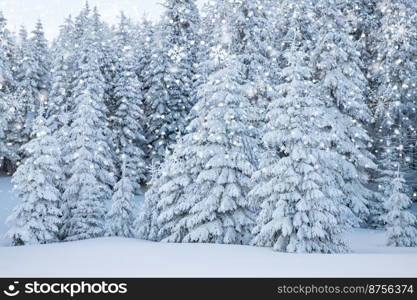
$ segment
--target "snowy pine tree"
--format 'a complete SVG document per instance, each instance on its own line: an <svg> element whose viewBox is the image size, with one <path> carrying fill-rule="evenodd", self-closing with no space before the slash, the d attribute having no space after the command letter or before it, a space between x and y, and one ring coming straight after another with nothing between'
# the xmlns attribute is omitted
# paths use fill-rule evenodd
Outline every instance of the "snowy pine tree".
<svg viewBox="0 0 417 300"><path fill-rule="evenodd" d="M54 68L52 71L52 79L53 77L51 88L49 95L46 116L47 116L48 126L54 135L58 130L59 130L68 125L68 116L70 108L67 100L70 97L69 92L68 67L63 57L59 57L61 58L56 59Z"/></svg>
<svg viewBox="0 0 417 300"><path fill-rule="evenodd" d="M73 102L75 106L70 118L71 122L66 145L70 148L68 161L70 168L68 172L70 176L65 186L64 199L66 203L66 211L64 229L65 240L75 240L98 237L104 235L104 219L106 212L105 202L111 199L111 188L114 183L114 168L109 143L111 135L107 127L106 116L106 107L104 103L104 80L100 68L99 59L100 55L98 45L99 41L98 36L91 25L87 22L87 27L83 28L83 32L77 54L78 59L77 63L78 69L72 91Z"/></svg>
<svg viewBox="0 0 417 300"><path fill-rule="evenodd" d="M319 0L315 7L318 11L318 36L311 56L316 68L315 80L323 89L330 105L335 105L341 113L340 117L334 127L342 132L336 134L334 143L338 152L346 157L354 166L351 171L343 173L345 183L342 187L347 197L346 201L358 217L365 221L369 214L368 208L369 202L373 195L365 186L368 182L369 170L377 168L368 149L371 144L371 139L366 130L371 121L371 113L366 103L365 95L367 87L367 81L362 71L362 64L358 45L351 38L349 34L350 30L346 19L340 10L340 0ZM346 134L348 138L340 142L340 137Z"/></svg>
<svg viewBox="0 0 417 300"><path fill-rule="evenodd" d="M54 134L57 134L61 139L64 137L56 132L69 125L69 114L72 108L71 101L71 84L75 71L74 55L73 53L75 41L74 35L75 29L71 16L66 19L64 23L60 28L60 32L52 47L52 53L53 67L51 71L51 86L48 99L48 104L46 112L47 120L49 122L48 126Z"/></svg>
<svg viewBox="0 0 417 300"><path fill-rule="evenodd" d="M338 152L331 147L334 121L338 119L338 111L327 105L325 96L321 87L313 82L314 70L307 56L307 50L311 47L312 27L303 27L313 21L312 8L307 1L300 1L291 6L292 15L286 36L287 46L283 57L287 66L281 71L285 81L277 87L280 96L271 103L267 114L268 124L262 140L267 151L262 155L260 168L253 177L257 184L250 194L254 202L261 202L261 209L253 232L255 236L253 243L259 246L269 246L278 251L291 252L311 252L334 253L346 251L346 247L338 235L353 223L354 215L346 205L344 192L339 188L343 185L342 174L349 166Z"/></svg>
<svg viewBox="0 0 417 300"><path fill-rule="evenodd" d="M112 197L112 205L106 217L106 234L110 236L133 237L133 223L134 221L132 204L135 193L135 177L130 175L127 166L127 156L123 154L122 157L122 171L120 180L116 184L114 188L114 193Z"/></svg>
<svg viewBox="0 0 417 300"><path fill-rule="evenodd" d="M414 50L417 46L415 42L411 37L416 33L415 21L413 17L416 10L413 1L399 0L394 1L381 1L378 6L379 11L382 13L381 26L377 34L377 43L376 47L377 53L376 63L372 66L374 78L373 79L378 84L374 94L375 104L375 113L377 120L377 135L384 135L398 146L402 144L404 155L409 157L410 145L415 135L415 125L414 125L416 105L414 100L416 93L415 81L416 73L416 65L412 62L415 57ZM402 131L402 136L398 136L394 141L392 138L398 131ZM384 142L384 138L380 138L377 143L383 146Z"/></svg>
<svg viewBox="0 0 417 300"><path fill-rule="evenodd" d="M8 220L12 225L12 228L6 233L12 240L13 245L40 244L55 242L59 240L59 232L62 214L61 209L61 199L60 184L63 178L61 160L60 147L57 141L50 132L42 115L39 115L35 121L33 131L34 136L32 140L23 146L23 148L26 154L26 158L18 168L13 177L14 188L22 202L17 206Z"/></svg>
<svg viewBox="0 0 417 300"><path fill-rule="evenodd" d="M154 38L155 36L154 29L154 25L149 19L143 18L139 24L133 29L132 43L134 46L135 55L137 60L136 67L136 73L141 83L141 90L144 96L149 89L147 83L151 82L149 77L151 74L150 66L152 53L152 49L155 44Z"/></svg>
<svg viewBox="0 0 417 300"><path fill-rule="evenodd" d="M344 223L340 218L344 209L341 199L343 195L335 184L332 172L329 168L329 159L335 163L335 157L322 146L326 143L326 128L322 125L327 125L325 104L320 98L320 93L315 85L311 83L311 69L305 64L306 58L302 50L290 51L287 57L289 64L283 71L286 76L287 82L280 87L283 97L272 103L268 113L270 131L265 134L263 138L266 147L274 151L276 158L283 149L286 157L271 159L270 152L267 160L262 160L260 169L255 176L259 183L251 192L251 196L262 200L261 211L258 217L255 233L254 245L271 246L277 251L294 252L320 252L329 253L345 251L345 247L339 239L338 235L343 231Z"/></svg>
<svg viewBox="0 0 417 300"><path fill-rule="evenodd" d="M11 34L6 27L7 25L7 21L0 10L0 47L1 51L0 60L0 94L3 97L4 94L10 93L13 88L13 69L12 71L14 61L13 60L13 46L12 48L13 40Z"/></svg>
<svg viewBox="0 0 417 300"><path fill-rule="evenodd" d="M219 58L216 51L211 61L217 61L218 66L216 71L210 75L207 83L201 86L199 94L199 101L194 108L198 117L191 121L189 128L190 132L174 147L174 153L179 152L175 156L167 156L165 165L170 166L180 163L181 168L176 167L178 173L158 188L160 200L157 205L159 211L158 222L160 239L171 242L199 242L247 244L250 239L250 232L255 219L246 196L251 188L250 177L255 168L243 149L243 141L251 143L252 147L256 147L256 142L254 138L254 129L249 126L255 118L249 102L245 96L244 75L244 68L235 57L229 56L225 47L224 57ZM170 160L179 154L179 159L176 163ZM162 173L169 171L163 169Z"/></svg>
<svg viewBox="0 0 417 300"><path fill-rule="evenodd" d="M51 72L51 58L48 46L48 43L44 35L43 26L40 20L38 20L32 33L31 44L34 58L37 64L36 74L37 82L37 88L39 93L43 94L46 99L50 89L51 81L50 70Z"/></svg>
<svg viewBox="0 0 417 300"><path fill-rule="evenodd" d="M148 119L147 139L150 144L150 159L160 162L169 146L176 142L177 136L183 134L188 123L188 115L192 107L190 94L193 86L193 76L197 55L196 35L198 28L198 10L194 0L165 0L166 11L163 19L158 26L153 50L151 59L149 80L146 84L149 88L145 96L146 112Z"/></svg>
<svg viewBox="0 0 417 300"><path fill-rule="evenodd" d="M172 153L167 154L164 160L161 164L154 164L151 172L152 178L149 183L150 187L145 196L145 200L140 207L140 210L135 222L135 228L139 238L157 241L171 234L170 241L179 241L186 231L186 228L177 228L175 234L172 233L173 228L180 217L185 217L190 208L190 204L184 204L184 199L185 190L193 180L187 172L185 160L188 158L188 149L177 145L174 149ZM161 212L165 207L164 216L160 216L167 219L158 219ZM162 225L158 224L162 221Z"/></svg>
<svg viewBox="0 0 417 300"><path fill-rule="evenodd" d="M13 118L14 109L11 100L13 99L11 95L14 91L15 85L13 74L13 67L15 63L13 49L14 51L14 43L12 35L6 28L7 22L0 10L0 169L9 170L10 172L10 166L7 166L7 163L14 162L17 160L18 156L9 144L7 137L7 130Z"/></svg>
<svg viewBox="0 0 417 300"><path fill-rule="evenodd" d="M412 202L407 195L407 192L405 186L406 183L398 168L392 181L386 183L390 188L390 190L386 189L385 192L387 193L385 202L384 203L384 208L386 212L384 216L384 220L386 224L385 227L387 231L388 243L389 246L404 247L413 247L417 245L417 218L410 210Z"/></svg>
<svg viewBox="0 0 417 300"><path fill-rule="evenodd" d="M416 118L416 104L415 99L417 91L415 82L417 74L416 64L413 62L415 58L416 40L411 37L416 35L416 7L414 1L402 0L385 1L378 1L377 12L380 16L380 25L377 31L373 33L375 37L375 57L370 69L373 90L372 95L372 105L375 118L373 129L375 140L374 150L378 160L378 171L376 175L378 184L385 177L384 172L386 165L384 164L385 156L391 156L392 164L400 164L401 177L405 178L410 188L409 193L415 185L415 172L412 164L416 134L415 122ZM382 204L387 196L381 195L380 200L373 212L375 219L379 219L380 214L383 213ZM399 152L399 155L392 156L393 152ZM385 187L381 187L382 194ZM384 153L390 150L391 153ZM391 180L395 179L391 175Z"/></svg>
<svg viewBox="0 0 417 300"><path fill-rule="evenodd" d="M151 179L148 184L149 188L146 193L144 201L139 205L138 213L134 221L134 228L135 234L138 238L156 241L158 240L158 230L157 220L158 214L157 205L160 199L160 194L159 187L163 185L167 181L166 177L170 175L165 172L162 174L161 170L166 168L163 166L168 163L172 160L164 160L161 165L152 165L150 169ZM181 169L176 169L174 170L178 171Z"/></svg>
<svg viewBox="0 0 417 300"><path fill-rule="evenodd" d="M22 27L20 31L20 47L19 52L16 56L18 60L15 73L16 84L16 88L11 99L18 100L14 107L16 117L13 121L7 138L12 145L17 149L30 140L33 123L37 116L40 105L44 105L48 98L48 91L50 84L49 70L50 66L49 59L49 50L42 29L40 21L33 32L33 37L28 39L26 29Z"/></svg>
<svg viewBox="0 0 417 300"><path fill-rule="evenodd" d="M135 70L135 57L134 52L129 43L130 35L123 14L117 35L117 50L116 52L118 59L116 63L113 95L115 103L115 110L113 120L114 147L118 157L126 156L125 160L126 176L130 176L130 179L134 185L134 190L138 191L138 183L146 179L147 168L145 159L146 141L144 136L145 132L146 119L142 107L143 96L141 92L141 85L137 77ZM117 165L123 165L120 158Z"/></svg>

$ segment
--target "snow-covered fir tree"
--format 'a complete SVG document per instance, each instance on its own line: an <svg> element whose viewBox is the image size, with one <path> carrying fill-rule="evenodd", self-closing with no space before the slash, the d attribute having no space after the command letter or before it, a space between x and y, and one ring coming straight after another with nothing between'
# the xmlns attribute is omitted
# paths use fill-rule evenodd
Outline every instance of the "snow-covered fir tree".
<svg viewBox="0 0 417 300"><path fill-rule="evenodd" d="M258 106L266 106L273 92L272 84L277 82L275 77L279 76L276 63L279 52L275 48L274 39L276 34L273 19L276 15L274 11L274 4L269 0L243 0L236 8L237 12L235 20L233 22L233 27L235 31L232 35L233 50L246 67L245 72L249 86L247 95L252 102Z"/></svg>
<svg viewBox="0 0 417 300"><path fill-rule="evenodd" d="M106 214L105 202L111 199L112 193L111 189L114 183L114 168L109 144L111 139L111 135L107 127L106 116L106 107L104 101L104 79L100 69L99 58L100 58L99 47L100 40L91 23L87 22L82 32L80 43L76 50L78 59L77 64L78 68L72 90L72 100L74 107L70 117L71 121L66 144L68 148L69 177L65 185L64 199L66 203L64 218L63 234L66 240L76 240L104 236L104 218Z"/></svg>
<svg viewBox="0 0 417 300"><path fill-rule="evenodd" d="M30 140L33 123L37 116L40 105L47 101L50 82L49 72L50 65L49 60L50 58L47 43L44 37L40 21L33 32L33 37L29 39L26 29L22 27L20 31L20 47L19 52L16 56L17 60L17 64L14 76L16 80L16 87L12 98L19 101L13 105L16 117L12 122L8 138L9 142L17 149Z"/></svg>
<svg viewBox="0 0 417 300"><path fill-rule="evenodd" d="M50 90L51 80L51 74L50 76L51 68L51 58L49 50L48 43L44 35L43 26L40 20L38 20L32 33L31 44L34 58L37 64L36 76L37 80L37 88L40 93L44 94L44 97L47 98L48 91Z"/></svg>
<svg viewBox="0 0 417 300"><path fill-rule="evenodd" d="M278 17L274 9L277 3L269 0L245 0L234 2L232 17L228 17L231 21L231 36L232 50L245 67L244 75L245 74L247 87L246 96L251 102L254 110L259 114L258 119L253 125L258 128L260 133L265 125L265 112L268 104L276 95L275 87L280 81L278 60L280 52L276 41L281 37L276 27L275 20ZM245 147L245 151L251 156L256 165L259 153L254 152L250 147ZM218 9L222 9L225 4L220 4Z"/></svg>
<svg viewBox="0 0 417 300"><path fill-rule="evenodd" d="M51 72L52 76L52 80L51 89L49 94L48 101L46 116L47 118L48 126L54 135L57 131L68 125L68 116L70 108L67 101L70 96L69 91L68 69L66 61L63 57L59 57L54 61L55 66Z"/></svg>
<svg viewBox="0 0 417 300"><path fill-rule="evenodd" d="M155 164L151 165L150 170L151 178L149 182L148 181L149 188L144 199L139 206L138 214L136 216L134 220L134 235L139 238L155 241L158 241L158 231L159 231L157 223L158 212L157 207L159 200L160 192L159 187L169 180L166 179L170 174L161 172L162 169L166 170L167 168L163 166L170 163L175 160L170 159L170 160L165 159L161 164ZM175 172L182 169L174 168Z"/></svg>
<svg viewBox="0 0 417 300"><path fill-rule="evenodd" d="M161 161L168 147L176 142L177 137L185 132L188 121L188 115L192 106L190 94L193 87L193 77L197 56L197 40L196 36L199 24L198 10L194 0L165 0L166 13L157 28L156 39L151 58L149 80L146 84L149 88L145 96L146 112L148 118L147 139L151 147L149 157L157 162Z"/></svg>
<svg viewBox="0 0 417 300"><path fill-rule="evenodd" d="M390 182L386 182L385 197L384 208L386 213L384 214L383 218L387 232L388 244L389 246L404 247L415 247L417 244L417 219L410 209L412 203L407 194L406 182L398 168L397 171L392 170L393 174L391 173L389 177L394 179Z"/></svg>
<svg viewBox="0 0 417 300"><path fill-rule="evenodd" d="M187 148L179 145L183 142L179 141L177 146L173 150L173 152L167 154L164 160L161 164L154 164L151 169L151 173L152 177L149 183L150 188L146 193L145 199L140 207L139 213L135 221L135 229L139 238L158 241L171 233L170 241L175 241L174 235L178 236L177 241L186 233L186 228L177 228L175 234L171 234L173 228L180 217L185 217L191 207L190 204L184 204L185 198L184 199L185 190L191 184L193 174L187 173L186 166L186 160L189 156L189 152ZM158 219L163 209L165 209L163 218L168 216L169 219ZM162 222L162 227L158 222Z"/></svg>
<svg viewBox="0 0 417 300"><path fill-rule="evenodd" d="M133 210L133 201L135 194L135 177L130 175L127 166L128 156L122 153L122 170L121 177L114 187L114 192L112 198L112 205L106 217L106 234L109 236L133 237L133 225L134 221Z"/></svg>
<svg viewBox="0 0 417 300"><path fill-rule="evenodd" d="M1 51L0 60L0 92L2 96L10 92L13 88L13 70L12 70L14 62L13 59L13 38L11 34L6 27L7 25L7 21L0 10L0 47Z"/></svg>
<svg viewBox="0 0 417 300"><path fill-rule="evenodd" d="M413 162L415 152L414 147L416 135L416 100L417 91L416 84L417 68L414 62L417 45L414 37L417 33L416 20L416 6L414 1L402 0L384 1L378 1L377 11L380 15L380 25L374 34L376 42L375 47L375 57L370 72L372 83L372 103L375 119L373 128L375 139L374 151L378 159L378 166L377 181L380 182L387 175L383 174L386 167L384 163L386 151L399 152L399 154L392 157L394 163L400 164L400 171L410 187L409 192L415 187L415 174ZM381 209L374 212L376 219L382 213ZM382 195L380 201L385 202L383 198L387 196ZM382 202L377 206L382 208ZM381 187L382 194L385 187Z"/></svg>
<svg viewBox="0 0 417 300"><path fill-rule="evenodd" d="M377 33L377 42L376 49L377 55L375 63L372 67L373 73L373 79L377 84L374 95L376 122L376 135L383 135L397 146L402 145L405 158L409 157L410 146L415 137L415 113L416 107L415 100L417 89L415 83L417 74L416 69L416 65L412 62L415 57L416 41L412 38L417 33L415 15L416 11L416 7L413 1L402 0L382 1L378 4L378 11L382 14L381 25ZM383 147L385 141L384 137L378 137L376 142ZM397 134L400 130L401 136ZM393 137L398 136L394 140Z"/></svg>
<svg viewBox="0 0 417 300"><path fill-rule="evenodd" d="M254 215L249 203L247 195L251 188L250 176L254 172L255 167L243 149L243 141L250 143L252 147L256 148L256 141L253 137L254 129L249 126L255 119L250 103L245 96L246 88L244 84L244 66L233 56L228 54L228 48L225 44L223 57L219 58L217 50L211 60L218 64L217 70L210 75L207 82L200 87L199 100L194 108L198 117L191 121L188 134L184 136L174 148L174 152L187 153L179 157L180 168L176 168L181 174L176 174L170 181L166 182L159 188L160 200L157 205L159 213L157 221L159 228L159 239L170 242L195 242L247 244L251 237L251 229L254 223ZM168 168L176 162L170 161L171 157L176 158L177 154L166 158Z"/></svg>
<svg viewBox="0 0 417 300"><path fill-rule="evenodd" d="M115 104L115 109L112 124L113 137L117 163L119 167L123 164L121 157L125 157L125 176L129 176L135 191L138 191L138 182L146 180L147 167L145 159L146 143L145 136L145 131L146 119L142 108L143 104L143 96L141 92L141 85L135 71L135 54L130 43L130 35L128 25L123 14L116 37L117 48L116 53L118 58L115 69L114 87L113 96Z"/></svg>
<svg viewBox="0 0 417 300"><path fill-rule="evenodd" d="M59 130L68 125L69 120L68 119L72 106L69 100L71 99L71 84L73 76L75 72L74 69L75 65L73 52L76 41L74 37L75 33L75 27L71 16L65 19L64 24L60 27L60 31L58 36L54 42L51 50L52 54L53 67L51 71L51 85L46 112L47 121L51 123L48 126L54 134Z"/></svg>
<svg viewBox="0 0 417 300"><path fill-rule="evenodd" d="M313 79L321 86L330 105L335 105L340 112L338 121L333 127L337 131L334 137L334 146L338 152L351 162L354 167L348 172L343 172L344 182L342 188L346 196L346 200L349 206L363 221L367 220L369 213L368 207L373 193L364 186L368 184L369 170L377 168L370 153L371 139L366 129L372 120L371 113L367 105L365 96L368 83L365 76L362 72L362 63L358 44L348 35L351 31L345 17L340 9L340 5L345 0L319 0L315 5L317 12L318 35L312 55L312 60L315 65L316 72ZM349 137L341 141L340 137L346 135Z"/></svg>
<svg viewBox="0 0 417 300"><path fill-rule="evenodd" d="M261 162L261 168L254 177L259 183L251 192L252 197L262 200L261 211L257 220L257 226L254 231L255 235L254 244L261 246L272 246L276 251L295 252L321 252L325 253L342 252L346 250L338 235L342 232L346 220L341 219L347 209L343 205L343 195L336 184L330 166L331 162L337 164L336 158L342 158L325 149L327 130L323 125L328 125L327 116L328 112L317 88L311 81L311 70L306 63L305 53L299 50L294 50L288 54L287 58L289 62L288 67L282 71L286 76L287 82L280 87L283 97L272 103L268 113L270 131L263 136L263 141L271 152ZM279 159L279 153L284 150L286 156Z"/></svg>
<svg viewBox="0 0 417 300"><path fill-rule="evenodd" d="M151 58L152 54L151 53L155 43L154 39L155 35L154 30L154 24L149 20L143 17L140 22L137 26L133 28L133 33L132 42L137 62L135 63L136 69L136 73L141 84L141 90L144 96L150 87L146 84L151 81L149 77L151 75L150 68Z"/></svg>
<svg viewBox="0 0 417 300"><path fill-rule="evenodd" d="M116 62L118 58L114 54L115 50L113 42L113 31L109 28L107 24L101 20L101 16L99 12L97 7L94 7L91 13L90 19L91 25L96 33L99 41L100 42L96 44L99 50L99 62L101 71L103 75L104 81L104 96L105 102L107 106L108 114L111 118L115 105L115 101L113 93L114 89L113 82L114 84L114 78L116 74Z"/></svg>
<svg viewBox="0 0 417 300"><path fill-rule="evenodd" d="M267 150L262 157L259 171L255 173L253 179L258 183L250 194L254 202L261 201L261 208L254 231L255 236L253 243L259 246L269 246L278 251L291 252L311 252L334 253L346 251L346 247L340 239L339 235L354 222L354 215L345 203L345 196L340 187L343 182L342 174L348 167L339 153L331 147L334 121L338 119L338 111L327 105L326 98L321 87L313 82L314 70L307 51L311 45L311 27L302 26L309 23L314 24L312 8L307 1L300 1L291 6L292 14L286 37L288 45L283 57L287 66L281 71L285 81L278 86L279 97L271 103L267 114L268 126L262 140Z"/></svg>
<svg viewBox="0 0 417 300"><path fill-rule="evenodd" d="M15 63L13 49L14 51L14 41L13 37L6 27L7 25L7 21L0 10L0 169L11 171L8 163L16 161L18 157L9 144L7 138L7 129L13 118L14 109L10 102L12 99L11 95L14 91L15 85L13 74L13 68Z"/></svg>
<svg viewBox="0 0 417 300"><path fill-rule="evenodd" d="M23 146L26 157L13 176L12 182L19 198L22 202L15 209L7 221L12 224L12 228L6 233L12 240L13 245L40 244L55 242L59 240L59 233L62 215L61 208L61 198L60 185L63 175L61 161L60 146L55 138L50 132L42 115L39 115L34 123L33 134L33 139Z"/></svg>
<svg viewBox="0 0 417 300"><path fill-rule="evenodd" d="M374 41L375 37L372 33L378 28L379 22L379 14L375 12L378 0L341 0L337 3L337 8L341 9L346 19L346 21L349 25L349 32L355 42L357 42L358 50L361 54L363 72L368 76L368 68L371 64L374 53Z"/></svg>
<svg viewBox="0 0 417 300"><path fill-rule="evenodd" d="M37 63L35 59L27 32L25 28L21 27L19 34L19 41L20 45L18 54L17 55L17 64L15 72L16 87L12 97L13 103L16 118L15 118L10 126L11 128L7 138L14 148L20 159L21 154L19 150L21 146L30 140L31 130L33 127L33 122L36 117L37 109L39 105L39 98L40 94L37 85L38 87L37 75L35 71L37 68Z"/></svg>
<svg viewBox="0 0 417 300"><path fill-rule="evenodd" d="M416 246L417 240L417 221L416 216L412 213L411 208L412 203L408 195L410 188L406 184L403 174L404 165L400 162L403 156L402 149L396 148L395 144L388 141L382 152L380 162L382 166L379 170L380 175L377 180L377 183L380 191L379 200L382 205L377 212L379 213L374 217L374 224L383 224L387 232L388 245L393 246L404 246L408 247L412 246Z"/></svg>

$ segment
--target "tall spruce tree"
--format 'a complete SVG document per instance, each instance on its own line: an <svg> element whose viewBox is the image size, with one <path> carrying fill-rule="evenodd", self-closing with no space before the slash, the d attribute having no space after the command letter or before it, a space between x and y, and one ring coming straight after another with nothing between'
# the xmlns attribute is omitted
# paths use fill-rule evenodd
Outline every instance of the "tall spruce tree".
<svg viewBox="0 0 417 300"><path fill-rule="evenodd" d="M135 69L136 57L130 41L131 33L127 19L122 15L118 31L116 34L116 57L118 57L115 69L114 88L113 95L115 103L115 108L113 120L114 147L119 158L123 155L127 156L126 163L127 174L130 174L132 182L136 183L134 189L137 190L137 183L146 179L147 167L145 159L146 143L145 136L145 130L146 120L143 109L143 95L141 92L141 84L138 79ZM122 166L120 158L117 165Z"/></svg>
<svg viewBox="0 0 417 300"><path fill-rule="evenodd" d="M114 140L117 156L117 162L120 169L120 179L115 188L112 207L107 217L108 228L107 232L110 235L132 236L133 217L132 210L132 203L134 195L139 191L139 182L146 179L146 162L144 158L146 142L144 136L145 117L142 108L142 97L140 85L135 70L135 56L132 48L129 44L129 36L126 20L122 14L121 22L117 34L117 51L119 59L116 65L116 71L114 96L116 107L113 130L114 136Z"/></svg>
<svg viewBox="0 0 417 300"><path fill-rule="evenodd" d="M407 194L406 182L402 176L402 173L397 169L394 174L389 174L389 178L394 178L394 180L390 182L385 182L386 186L391 188L389 192L387 188L385 191L385 200L383 204L385 211L383 218L387 232L388 241L386 245L400 247L415 247L417 244L417 218L410 210L412 202L411 201Z"/></svg>
<svg viewBox="0 0 417 300"><path fill-rule="evenodd" d="M380 25L375 33L375 50L376 56L370 71L373 88L372 96L375 119L374 127L375 143L374 147L378 161L378 167L377 181L394 181L399 175L389 170L384 162L384 157L393 155L385 152L398 152L398 155L391 156L392 164L398 164L401 173L398 178L405 178L410 189L409 193L415 185L413 166L414 145L416 136L415 122L416 118L416 100L417 91L415 82L417 74L415 59L415 51L417 44L413 37L416 33L416 6L414 1L401 0L387 1L378 1L377 12L380 16ZM376 220L383 212L382 205L385 201L384 187L379 183L381 195L377 208L374 212Z"/></svg>
<svg viewBox="0 0 417 300"><path fill-rule="evenodd" d="M7 25L7 21L0 10L0 169L7 171L11 170L10 164L16 161L18 157L13 148L8 141L7 136L9 125L11 126L13 118L14 108L11 102L13 98L11 94L13 93L15 86L13 71L14 64L16 63L13 51L14 49L14 42L13 37L6 27Z"/></svg>
<svg viewBox="0 0 417 300"><path fill-rule="evenodd" d="M13 96L15 111L16 117L12 125L13 130L10 130L8 139L15 147L20 159L22 153L18 153L21 146L30 140L31 132L33 126L33 122L36 117L40 101L40 99L43 99L42 95L38 89L39 84L37 73L38 65L33 52L33 48L29 39L26 29L22 27L19 32L20 44L19 52L17 56L17 65L15 73L16 83L16 88Z"/></svg>
<svg viewBox="0 0 417 300"><path fill-rule="evenodd" d="M170 242L195 242L248 244L251 236L250 232L255 219L246 195L251 188L250 177L255 167L243 149L243 142L249 143L255 149L254 128L249 126L255 119L250 103L245 94L246 90L243 64L234 55L230 55L230 47L224 37L230 33L230 27L222 26L216 35L221 46L213 49L210 61L216 65L209 67L212 72L205 84L201 85L198 95L199 100L193 109L195 117L189 125L188 132L175 146L172 154L168 155L159 172L162 180L156 180L160 185L150 191L150 201L159 199L157 205L157 221L150 224L156 224L156 230L159 239ZM174 169L174 174L169 173ZM150 228L151 233L155 228Z"/></svg>
<svg viewBox="0 0 417 300"><path fill-rule="evenodd" d="M347 248L338 236L353 222L354 215L346 205L344 192L339 188L343 182L343 172L349 169L349 165L337 151L331 147L332 126L340 115L339 111L327 105L325 96L321 87L313 82L314 70L312 63L307 54L311 46L314 27L304 25L315 24L314 15L308 1L300 1L289 6L292 13L286 35L287 47L283 56L287 66L281 71L285 81L278 86L279 97L271 103L267 114L268 126L262 138L266 150L261 158L260 168L253 177L257 184L250 194L254 202L262 202L256 225L253 232L255 236L253 243L260 246L271 246L274 250L288 252L320 252L325 253L344 252Z"/></svg>
<svg viewBox="0 0 417 300"><path fill-rule="evenodd" d="M166 0L164 5L166 9L164 17L158 26L151 60L149 81L146 83L149 88L145 96L146 110L149 122L147 133L147 138L150 145L150 158L159 163L162 159L167 148L176 142L177 137L185 132L188 121L188 115L193 104L190 96L193 85L193 75L197 57L197 35L199 18L195 0Z"/></svg>
<svg viewBox="0 0 417 300"><path fill-rule="evenodd" d="M33 135L33 139L23 146L26 157L13 176L12 182L17 193L22 203L17 206L7 221L13 225L7 234L12 240L12 245L41 244L55 242L59 240L59 230L61 226L61 216L62 218L60 184L63 178L62 167L60 159L60 146L46 125L46 122L41 113L34 122Z"/></svg>
<svg viewBox="0 0 417 300"><path fill-rule="evenodd" d="M65 240L76 240L104 236L104 220L106 212L105 202L111 199L111 189L114 183L114 168L109 143L111 137L106 120L106 107L104 101L104 79L100 69L100 38L95 28L89 20L88 15L79 17L85 21L86 26L82 28L80 44L76 49L78 59L76 63L78 68L72 90L74 109L70 117L71 121L66 145L72 150L68 152L69 176L65 186L64 199L66 203L66 209L64 229Z"/></svg>
<svg viewBox="0 0 417 300"><path fill-rule="evenodd" d="M133 237L133 226L134 222L133 209L133 200L135 193L135 177L130 175L127 166L128 157L122 153L122 164L121 177L114 187L114 192L112 198L112 205L107 215L106 222L106 234L110 236Z"/></svg>
<svg viewBox="0 0 417 300"><path fill-rule="evenodd" d="M168 154L161 164L153 164L151 167L151 179L149 183L149 188L145 195L145 199L141 204L139 208L139 212L135 220L135 227L136 236L143 239L158 241L167 234L171 234L166 229L160 232L160 227L158 222L158 218L163 206L161 200L163 197L165 206L171 205L173 207L166 209L165 213L171 215L170 220L163 221L167 223L164 227L169 229L173 227L178 218L186 215L187 211L190 207L183 205L179 205L179 202L184 200L183 196L185 187L189 185L192 180L189 175L185 172L185 161L188 151L183 147L176 146L172 153ZM184 235L185 229L177 230L178 240Z"/></svg>
<svg viewBox="0 0 417 300"><path fill-rule="evenodd" d="M16 81L16 87L13 93L12 100L18 102L13 104L14 106L15 117L10 127L7 138L9 142L15 148L14 152L20 156L24 153L19 153L18 149L30 140L33 123L38 114L39 107L47 102L50 83L50 56L48 46L43 32L41 23L38 22L31 38L29 38L26 29L22 27L20 31L20 48L16 54L17 64L14 74Z"/></svg>
<svg viewBox="0 0 417 300"><path fill-rule="evenodd" d="M47 41L44 35L43 26L40 20L38 20L32 33L31 44L34 58L37 64L36 76L37 78L37 88L39 93L43 94L44 98L47 98L51 83L51 74L50 76L51 68L51 57Z"/></svg>
<svg viewBox="0 0 417 300"><path fill-rule="evenodd" d="M362 72L362 63L358 44L351 38L349 25L339 6L344 2L337 0L321 0L316 3L318 31L318 35L312 53L312 59L315 66L315 73L314 80L322 87L329 106L335 106L341 113L337 123L333 128L343 130L335 135L334 147L351 162L354 167L344 174L344 183L342 187L346 196L347 203L362 221L366 221L369 215L370 200L372 200L373 194L366 186L369 180L369 171L376 168L370 149L372 140L368 134L367 130L372 120L371 112L367 105L365 96L368 83L365 76ZM347 135L347 139L340 141L340 136Z"/></svg>

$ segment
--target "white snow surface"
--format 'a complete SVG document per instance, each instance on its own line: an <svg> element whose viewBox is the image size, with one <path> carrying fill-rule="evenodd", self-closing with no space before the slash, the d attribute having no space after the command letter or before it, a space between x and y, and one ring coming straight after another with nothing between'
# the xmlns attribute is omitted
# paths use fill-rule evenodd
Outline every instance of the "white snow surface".
<svg viewBox="0 0 417 300"><path fill-rule="evenodd" d="M384 231L357 229L344 235L353 251L352 253L328 255L320 254L297 254L277 253L268 248L233 245L193 244L178 244L158 243L134 239L114 238L103 238L73 242L31 246L7 247L9 241L2 239L7 227L3 224L6 218L17 203L17 199L11 190L10 178L0 177L0 249L0 277L417 277L417 248L400 248L386 247Z"/></svg>

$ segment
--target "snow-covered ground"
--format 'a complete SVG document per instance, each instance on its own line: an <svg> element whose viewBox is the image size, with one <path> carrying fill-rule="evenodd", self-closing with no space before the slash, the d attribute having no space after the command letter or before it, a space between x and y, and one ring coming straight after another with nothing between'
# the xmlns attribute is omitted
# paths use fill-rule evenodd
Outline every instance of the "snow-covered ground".
<svg viewBox="0 0 417 300"><path fill-rule="evenodd" d="M0 239L0 277L200 277L417 277L417 248L394 248L386 247L384 233L380 231L357 229L345 235L354 253L334 255L308 254L310 255L277 253L267 248L232 245L192 244L170 244L119 238L104 238L74 242L35 246L7 247L8 241ZM16 198L11 191L10 178L0 178L0 235L3 236L6 228L4 221L16 203Z"/></svg>

